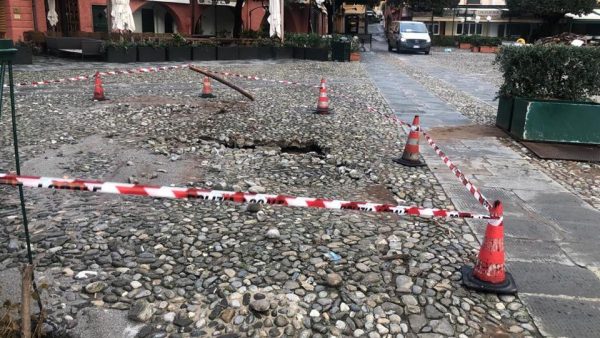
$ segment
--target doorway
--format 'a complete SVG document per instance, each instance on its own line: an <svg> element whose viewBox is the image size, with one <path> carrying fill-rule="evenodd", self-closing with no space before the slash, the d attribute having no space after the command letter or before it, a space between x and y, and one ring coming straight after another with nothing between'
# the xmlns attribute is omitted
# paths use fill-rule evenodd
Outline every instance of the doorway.
<svg viewBox="0 0 600 338"><path fill-rule="evenodd" d="M166 12L164 18L164 32L167 33L174 33L173 26L173 16L168 12Z"/></svg>
<svg viewBox="0 0 600 338"><path fill-rule="evenodd" d="M142 32L147 33L153 33L155 32L154 21L154 10L151 8L144 8L141 10L142 26Z"/></svg>
<svg viewBox="0 0 600 338"><path fill-rule="evenodd" d="M93 25L93 31L96 32L108 32L107 16L106 15L107 6L99 5L92 5Z"/></svg>
<svg viewBox="0 0 600 338"><path fill-rule="evenodd" d="M59 22L57 27L63 34L63 36L70 36L71 34L80 30L79 15L78 0L58 0L56 3L56 10L59 16Z"/></svg>

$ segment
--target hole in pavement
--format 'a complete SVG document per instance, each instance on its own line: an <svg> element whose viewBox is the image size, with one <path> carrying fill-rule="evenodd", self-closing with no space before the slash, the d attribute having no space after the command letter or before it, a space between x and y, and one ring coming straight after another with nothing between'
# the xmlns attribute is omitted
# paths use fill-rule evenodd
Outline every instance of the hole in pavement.
<svg viewBox="0 0 600 338"><path fill-rule="evenodd" d="M269 141L247 140L233 139L231 138L226 141L207 136L201 136L200 140L215 142L231 149L254 149L258 147L268 147L279 148L281 153L296 154L316 153L319 156L325 156L328 152L328 150L321 147L314 141L303 142L299 141Z"/></svg>

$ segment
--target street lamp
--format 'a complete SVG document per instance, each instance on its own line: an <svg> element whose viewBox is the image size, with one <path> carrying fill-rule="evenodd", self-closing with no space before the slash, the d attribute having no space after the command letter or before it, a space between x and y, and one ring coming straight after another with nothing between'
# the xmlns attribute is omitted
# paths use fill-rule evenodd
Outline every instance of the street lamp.
<svg viewBox="0 0 600 338"><path fill-rule="evenodd" d="M489 14L486 18L487 23L488 21L487 30L487 34L485 35L489 36L490 34L491 26L491 22L492 18Z"/></svg>

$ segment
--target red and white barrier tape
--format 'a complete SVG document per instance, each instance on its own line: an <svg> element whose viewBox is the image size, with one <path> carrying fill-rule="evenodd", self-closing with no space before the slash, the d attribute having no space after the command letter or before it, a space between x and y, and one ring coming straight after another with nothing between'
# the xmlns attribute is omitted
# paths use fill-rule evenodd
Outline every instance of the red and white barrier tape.
<svg viewBox="0 0 600 338"><path fill-rule="evenodd" d="M155 67L144 67L132 69L123 70L119 70L99 72L100 76L106 76L124 74L131 74L146 73L177 69L187 68L190 64L184 64L180 65L167 66ZM57 79L53 80L47 80L28 82L24 82L15 84L16 87L31 86L35 86L46 85L62 83L88 80L94 78L95 74L91 75L83 75L74 77ZM9 87L5 83L4 88Z"/></svg>
<svg viewBox="0 0 600 338"><path fill-rule="evenodd" d="M0 174L0 185L21 185L25 187L83 191L112 194L143 196L159 198L182 199L197 199L219 201L230 201L240 203L257 203L277 205L292 207L358 210L367 212L386 213L426 217L466 218L481 219L495 219L491 216L432 208L421 208L414 206L405 206L364 202L358 202L315 198L297 197L282 195L260 194L244 192L223 191L192 188L185 188L161 186L146 186L142 185L105 182L93 180L67 179L31 176L20 176L9 174Z"/></svg>
<svg viewBox="0 0 600 338"><path fill-rule="evenodd" d="M487 210L491 211L493 206L489 201L476 186L472 183L448 157L439 147L433 140L430 135L423 130L420 131L426 139L428 143L442 160L460 181L466 188Z"/></svg>

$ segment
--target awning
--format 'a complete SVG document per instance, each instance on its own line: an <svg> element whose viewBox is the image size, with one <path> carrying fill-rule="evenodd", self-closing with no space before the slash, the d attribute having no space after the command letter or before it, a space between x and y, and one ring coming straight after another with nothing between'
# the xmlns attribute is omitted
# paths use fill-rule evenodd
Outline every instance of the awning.
<svg viewBox="0 0 600 338"><path fill-rule="evenodd" d="M236 1L234 0L217 0L216 3L217 6L226 6L235 7ZM211 6L215 5L215 2L212 0L197 0L199 5L207 5Z"/></svg>
<svg viewBox="0 0 600 338"><path fill-rule="evenodd" d="M572 19L575 21L584 22L600 22L600 9L595 9L597 10L594 10L590 13L586 15L582 15L582 16L574 14L568 13L564 16Z"/></svg>

